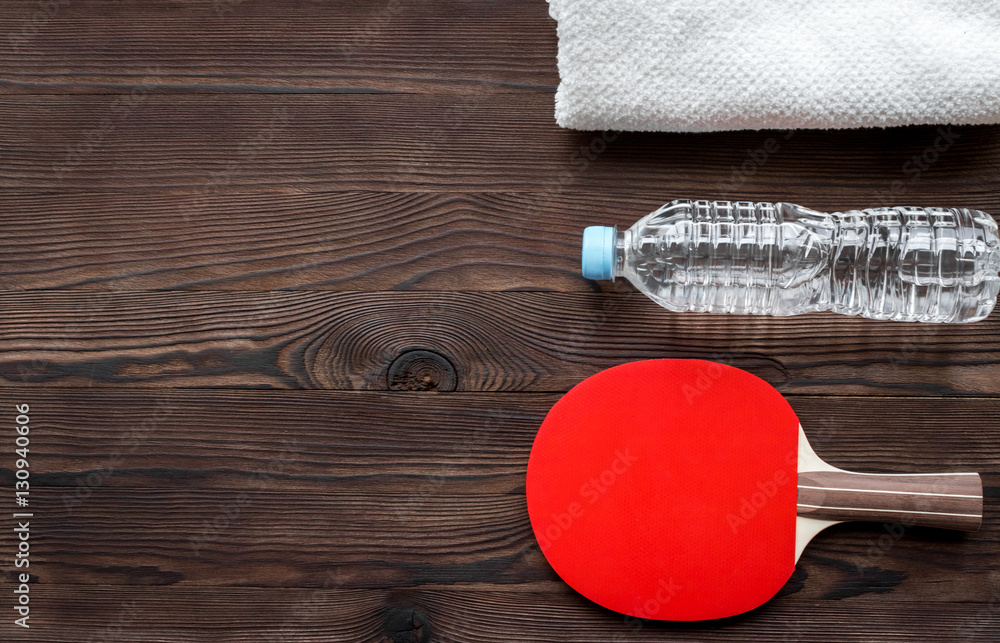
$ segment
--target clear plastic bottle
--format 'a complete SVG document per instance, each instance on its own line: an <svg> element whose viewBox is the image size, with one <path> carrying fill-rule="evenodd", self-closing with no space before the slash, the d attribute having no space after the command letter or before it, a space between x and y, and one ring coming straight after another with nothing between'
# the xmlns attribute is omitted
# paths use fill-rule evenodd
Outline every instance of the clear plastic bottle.
<svg viewBox="0 0 1000 643"><path fill-rule="evenodd" d="M594 280L623 276L659 304L671 310L785 316L826 310L876 319L931 322L970 322L986 318L994 307L1000 286L1000 240L993 217L978 210L900 207L827 214L786 203L715 202L678 200L661 207L622 233L611 227L588 227L583 238L583 275Z"/></svg>

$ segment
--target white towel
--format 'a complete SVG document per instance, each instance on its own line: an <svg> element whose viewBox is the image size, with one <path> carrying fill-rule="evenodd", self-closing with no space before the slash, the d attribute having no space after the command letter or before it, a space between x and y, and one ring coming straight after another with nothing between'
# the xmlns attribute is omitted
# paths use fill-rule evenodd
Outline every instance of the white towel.
<svg viewBox="0 0 1000 643"><path fill-rule="evenodd" d="M983 124L1000 122L1000 0L549 0L551 16L558 21L560 83L556 96L556 120L563 127L587 130L695 131L761 129L884 127L913 124Z"/></svg>

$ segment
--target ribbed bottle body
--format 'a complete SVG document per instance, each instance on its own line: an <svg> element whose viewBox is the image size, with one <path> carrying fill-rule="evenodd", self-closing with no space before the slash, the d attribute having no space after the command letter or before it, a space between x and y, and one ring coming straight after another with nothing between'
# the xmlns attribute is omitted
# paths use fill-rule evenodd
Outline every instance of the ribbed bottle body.
<svg viewBox="0 0 1000 643"><path fill-rule="evenodd" d="M980 211L957 209L890 208L827 214L790 204L673 201L644 218L619 236L617 273L670 310L746 314L792 315L827 310L845 314L903 321L948 322L976 321L990 314L1000 287L1000 241L993 219Z"/></svg>

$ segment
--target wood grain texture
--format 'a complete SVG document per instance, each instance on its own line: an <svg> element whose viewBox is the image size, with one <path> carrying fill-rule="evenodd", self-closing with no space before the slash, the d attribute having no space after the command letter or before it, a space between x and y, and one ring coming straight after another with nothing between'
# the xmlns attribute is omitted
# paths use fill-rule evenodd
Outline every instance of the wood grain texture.
<svg viewBox="0 0 1000 643"><path fill-rule="evenodd" d="M544 290L590 292L599 289L626 292L634 290L624 280L597 282L584 279L579 271L581 231L588 225L616 225L621 229L662 205L660 196L567 192L562 194L341 192L280 194L226 190L204 196L198 216L185 216L186 196L159 192L27 191L0 191L0 222L5 242L0 258L0 287L12 290L49 289L127 290L168 289L227 290L309 289L314 290ZM834 209L845 204L803 194L801 199L818 207ZM1000 205L990 197L990 204L1000 214Z"/></svg>
<svg viewBox="0 0 1000 643"><path fill-rule="evenodd" d="M531 0L477 1L449 0L374 0L370 2L293 0L278 3L261 0L191 0L153 3L130 0L54 0L46 7L33 0L0 1L0 93L127 91L154 72L157 89L180 92L406 92L455 93L539 90L553 93L557 83L555 22L548 17L547 4Z"/></svg>
<svg viewBox="0 0 1000 643"><path fill-rule="evenodd" d="M207 196L200 216L185 219L182 206L186 198L162 193L66 192L37 193L10 191L0 194L0 222L6 243L0 258L0 286L10 289L67 288L110 290L143 289L262 290L287 288L329 290L502 290L513 289L593 291L598 285L579 274L580 240L584 226L609 223L628 226L627 218L659 207L656 201L600 195L420 194L357 192L282 194L229 192Z"/></svg>
<svg viewBox="0 0 1000 643"><path fill-rule="evenodd" d="M784 393L945 394L994 394L1000 373L999 312L984 321L965 325L886 323L821 313L784 319L667 312L639 294L511 292L499 293L153 292L50 292L0 294L0 377L4 383L31 386L188 386L388 390L407 380L406 368L396 362L412 350L438 354L437 370L421 374L421 379L442 373L440 381L421 381L423 390L494 391L565 391L592 373L626 361L656 358L698 358L726 362L759 375Z"/></svg>
<svg viewBox="0 0 1000 643"><path fill-rule="evenodd" d="M579 276L579 236L586 224L628 224L673 198L787 200L825 211L893 204L970 207L1000 215L1000 127L955 127L944 146L937 127L841 132L747 132L692 135L572 132L553 124L557 36L543 0L143 0L0 0L0 386L0 443L5 443L3 408L26 402L32 405L32 630L12 626L13 567L0 567L0 641L274 641L413 642L830 641L993 641L1000 638L1000 559L996 551L1000 494L998 316L968 326L895 325L820 314L785 320L667 313L624 284L592 283ZM788 394L818 454L836 467L873 472L980 471L986 484L984 527L973 536L892 524L837 525L815 539L779 597L747 615L722 622L687 625L629 622L584 600L556 578L534 546L524 505L524 470L534 432L560 393L595 371L628 361L656 357L707 357L748 369ZM0 515L0 559L9 560L14 535L6 509ZM13 490L13 460L0 458L0 506ZM915 175L912 158L933 155Z"/></svg>
<svg viewBox="0 0 1000 643"><path fill-rule="evenodd" d="M339 490L332 485L325 491L283 491L250 486L244 490L94 488L84 502L66 509L66 497L73 489L39 488L32 493L33 522L31 572L40 584L184 585L298 587L320 585L331 566L341 570L344 588L410 587L419 585L560 583L540 552L529 526L523 494L450 493L437 491L416 497L405 491L373 493ZM796 594L795 603L844 599L875 593L893 593L894 600L989 601L989 582L1000 572L992 556L999 533L994 524L980 533L965 536L897 524L861 523L835 527L815 538L797 564L799 577L791 578L783 591ZM12 518L3 518L9 528L0 541L9 551L15 544Z"/></svg>
<svg viewBox="0 0 1000 643"><path fill-rule="evenodd" d="M798 480L797 515L824 520L845 521L859 520L896 522L912 525L968 531L977 531L981 525L983 506L983 490L980 476L976 473L938 473L877 475L834 471L799 472Z"/></svg>
<svg viewBox="0 0 1000 643"><path fill-rule="evenodd" d="M186 587L136 587L124 596L114 587L67 587L38 587L38 626L26 635L12 630L8 621L0 622L0 634L5 640L62 643L69 640L207 642L237 643L248 640L247 631L258 641L326 643L464 643L471 641L486 643L581 643L689 641L745 641L753 639L788 642L828 643L833 630L837 640L849 643L931 641L990 641L1000 636L1000 626L994 610L975 603L950 603L945 611L935 602L860 601L853 603L829 601L800 612L801 607L771 603L747 615L721 623L681 624L627 621L572 594L465 587L404 590L340 590L336 586L294 589L233 588L223 594L212 588Z"/></svg>
<svg viewBox="0 0 1000 643"><path fill-rule="evenodd" d="M538 427L560 394L431 393L169 389L0 388L1 404L31 403L38 424L33 435L39 450L33 455L37 485L75 488L112 461L113 475L102 476L101 487L243 489L254 482L254 472L265 471L277 459L282 465L281 474L272 476L270 488L291 491L324 489L334 482L346 491L373 492L398 491L400 483L440 482L443 492L512 493L523 484L528 453ZM1000 474L1000 453L993 439L1000 410L1000 398L813 396L789 397L818 456L838 468L873 473L925 473L937 471L977 471L987 475ZM870 431L871 416L880 413L879 434ZM7 463L2 463L6 473L2 483L12 485Z"/></svg>
<svg viewBox="0 0 1000 643"><path fill-rule="evenodd" d="M1000 126L953 128L957 137L926 171L905 173L904 164L937 144L947 145L936 126L880 130L823 131L779 132L729 132L706 134L593 133L560 129L554 123L552 94L475 94L464 96L396 94L276 95L163 93L141 86L126 95L0 95L0 119L6 126L0 139L0 188L160 190L185 193L175 201L176 213L194 219L205 209L204 200L224 188L259 189L282 192L360 190L419 192L529 192L533 194L641 194L665 203L675 197L802 201L809 206L848 208L882 204L953 205L997 212L1000 171ZM772 153L758 165L750 157L772 137Z"/></svg>
<svg viewBox="0 0 1000 643"><path fill-rule="evenodd" d="M29 402L33 427L31 508L39 514L32 540L32 570L39 586L122 585L321 587L333 568L339 588L380 589L462 584L471 588L522 586L524 591L567 594L538 551L528 523L523 484L528 454L539 423L559 395L411 394L366 392L25 390L1 389L0 406ZM966 535L897 525L864 524L840 525L822 534L807 549L781 600L807 608L823 601L867 602L866 595L891 593L894 601L987 601L1000 568L992 553L998 532L1000 461L993 439L995 427L981 418L997 416L1000 399L927 399L806 396L792 399L818 453L835 465L856 470L908 472L974 469L983 471L987 486L987 519L980 533ZM887 418L881 433L871 433L869 419L878 409ZM0 481L9 492L15 481L12 470L0 467ZM0 530L0 549L12 545L13 530Z"/></svg>

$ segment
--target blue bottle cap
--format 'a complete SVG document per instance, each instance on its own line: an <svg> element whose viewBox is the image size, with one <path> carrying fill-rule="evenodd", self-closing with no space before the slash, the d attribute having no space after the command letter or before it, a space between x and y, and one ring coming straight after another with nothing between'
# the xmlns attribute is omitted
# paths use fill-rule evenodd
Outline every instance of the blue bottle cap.
<svg viewBox="0 0 1000 643"><path fill-rule="evenodd" d="M582 247L582 275L588 279L601 280L613 278L615 265L616 231L614 227L592 226L584 229Z"/></svg>

